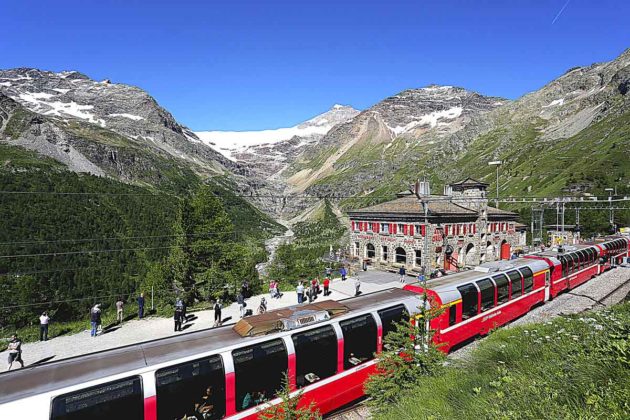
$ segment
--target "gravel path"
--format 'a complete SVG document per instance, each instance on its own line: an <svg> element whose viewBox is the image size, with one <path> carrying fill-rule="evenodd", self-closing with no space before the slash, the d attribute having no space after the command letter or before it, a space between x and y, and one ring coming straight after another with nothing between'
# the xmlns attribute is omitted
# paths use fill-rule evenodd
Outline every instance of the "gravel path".
<svg viewBox="0 0 630 420"><path fill-rule="evenodd" d="M630 267L620 266L604 273L571 291L561 294L553 300L545 303L505 327L509 328L513 326L547 321L558 316L578 313L592 309L596 310L622 301L630 292ZM469 359L471 353L483 339L479 339L449 355L452 359ZM610 293L619 287L621 288L610 295Z"/></svg>

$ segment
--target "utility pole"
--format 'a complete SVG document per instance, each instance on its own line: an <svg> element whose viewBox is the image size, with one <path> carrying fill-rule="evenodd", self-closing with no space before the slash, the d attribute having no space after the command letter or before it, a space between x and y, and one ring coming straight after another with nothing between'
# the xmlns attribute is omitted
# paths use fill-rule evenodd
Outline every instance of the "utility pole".
<svg viewBox="0 0 630 420"><path fill-rule="evenodd" d="M502 163L502 161L500 160L495 160L497 161L492 161L488 163L488 165L495 166L496 166L496 190L495 207L498 208L499 206L499 167Z"/></svg>

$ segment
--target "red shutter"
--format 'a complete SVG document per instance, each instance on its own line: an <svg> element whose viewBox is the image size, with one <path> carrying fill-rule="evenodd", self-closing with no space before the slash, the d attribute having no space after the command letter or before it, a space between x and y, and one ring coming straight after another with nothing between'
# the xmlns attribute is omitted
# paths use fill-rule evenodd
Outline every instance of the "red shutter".
<svg viewBox="0 0 630 420"><path fill-rule="evenodd" d="M477 226L475 223L473 226L473 233L476 234L477 232Z"/></svg>
<svg viewBox="0 0 630 420"><path fill-rule="evenodd" d="M379 233L380 231L380 223L375 223L375 232Z"/></svg>
<svg viewBox="0 0 630 420"><path fill-rule="evenodd" d="M445 225L444 228L444 233L447 237L449 234L450 227L449 225Z"/></svg>
<svg viewBox="0 0 630 420"><path fill-rule="evenodd" d="M465 223L463 226L463 234L466 235L467 233L467 226Z"/></svg>
<svg viewBox="0 0 630 420"><path fill-rule="evenodd" d="M351 228L353 232L355 229L355 223L353 220L351 223Z"/></svg>
<svg viewBox="0 0 630 420"><path fill-rule="evenodd" d="M409 225L405 224L404 226L403 224L403 231L404 235L408 235L409 233Z"/></svg>
<svg viewBox="0 0 630 420"><path fill-rule="evenodd" d="M414 225L410 225L410 236L414 236Z"/></svg>
<svg viewBox="0 0 630 420"><path fill-rule="evenodd" d="M421 225L421 234L422 236L426 236L426 225Z"/></svg>
<svg viewBox="0 0 630 420"><path fill-rule="evenodd" d="M393 225L393 233L396 234L397 234L397 225L395 222Z"/></svg>

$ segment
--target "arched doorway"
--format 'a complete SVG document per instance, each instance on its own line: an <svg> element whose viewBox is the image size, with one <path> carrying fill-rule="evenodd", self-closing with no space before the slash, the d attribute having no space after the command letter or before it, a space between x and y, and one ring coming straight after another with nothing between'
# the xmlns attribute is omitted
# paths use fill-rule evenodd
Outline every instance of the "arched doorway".
<svg viewBox="0 0 630 420"><path fill-rule="evenodd" d="M407 260L406 250L405 249L401 247L397 247L395 250L395 262L397 263L406 264Z"/></svg>
<svg viewBox="0 0 630 420"><path fill-rule="evenodd" d="M493 245L489 240L486 244L486 261L493 261L495 258L494 246Z"/></svg>
<svg viewBox="0 0 630 420"><path fill-rule="evenodd" d="M477 261L476 260L476 251L475 247L473 243L469 243L466 247L463 258L463 260L467 266L472 266L476 265Z"/></svg>
<svg viewBox="0 0 630 420"><path fill-rule="evenodd" d="M511 247L509 243L504 239L501 243L500 254L500 258L503 260L509 260L511 255Z"/></svg>
<svg viewBox="0 0 630 420"><path fill-rule="evenodd" d="M375 258L375 248L373 244L369 243L366 246L366 257L369 258Z"/></svg>

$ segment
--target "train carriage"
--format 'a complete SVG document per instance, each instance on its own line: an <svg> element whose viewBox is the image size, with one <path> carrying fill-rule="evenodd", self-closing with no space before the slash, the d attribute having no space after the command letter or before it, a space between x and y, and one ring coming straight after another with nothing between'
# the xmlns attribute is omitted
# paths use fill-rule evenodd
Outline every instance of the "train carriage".
<svg viewBox="0 0 630 420"><path fill-rule="evenodd" d="M431 328L435 330L434 340L444 352L448 352L454 347L460 345L477 336L487 334L490 330L500 326L528 312L532 307L545 301L545 290L550 274L550 266L547 262L522 258L516 260L485 263L474 270L443 277L436 281L427 282L427 292L432 304L445 309L440 315L431 321ZM424 289L419 285L406 285L404 289L424 294Z"/></svg>
<svg viewBox="0 0 630 420"><path fill-rule="evenodd" d="M0 419L18 418L64 420L87 419L93 420L118 418L152 420L192 418L216 419L225 418L255 418L264 404L276 404L275 393L280 387L283 373L288 371L291 390L304 392L304 404L314 401L320 412L326 413L361 397L365 380L375 370L375 353L381 352L383 338L406 313L414 313L421 303L421 295L397 288L336 302L328 301L271 311L266 314L247 318L235 325L195 332L67 359L0 374Z"/></svg>

